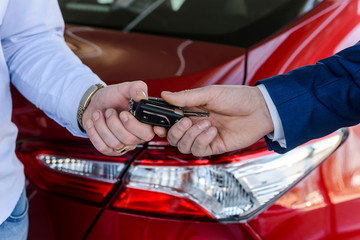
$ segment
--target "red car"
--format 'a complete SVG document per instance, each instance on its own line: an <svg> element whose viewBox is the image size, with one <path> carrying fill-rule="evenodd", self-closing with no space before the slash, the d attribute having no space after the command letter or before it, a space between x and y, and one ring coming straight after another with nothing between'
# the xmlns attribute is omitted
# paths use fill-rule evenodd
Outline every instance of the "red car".
<svg viewBox="0 0 360 240"><path fill-rule="evenodd" d="M19 128L17 154L25 166L30 219L29 239L89 239L165 240L182 239L230 240L237 239L360 239L360 166L360 130L358 126L340 130L326 137L312 141L284 155L279 155L268 151L263 140L246 149L216 156L200 158L182 154L163 139L157 138L120 157L110 157L99 154L86 139L74 137L27 101L13 88L14 108L13 120ZM256 81L305 65L311 64L357 42L360 35L360 2L356 0L227 0L216 1L204 0L58 0L67 24L66 40L73 51L108 84L141 79L148 84L150 96L159 97L162 90L178 91L213 84L237 84L254 85Z"/></svg>

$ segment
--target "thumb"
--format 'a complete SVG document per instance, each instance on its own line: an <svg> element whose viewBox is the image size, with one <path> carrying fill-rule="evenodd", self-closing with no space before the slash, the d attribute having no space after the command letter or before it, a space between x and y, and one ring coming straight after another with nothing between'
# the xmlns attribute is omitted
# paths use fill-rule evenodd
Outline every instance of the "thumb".
<svg viewBox="0 0 360 240"><path fill-rule="evenodd" d="M210 99L211 95L209 87L201 87L203 88L199 88L188 90L186 90L178 92L174 92L164 91L161 93L161 97L167 102L174 105L181 107L192 107L204 105L208 103Z"/></svg>
<svg viewBox="0 0 360 240"><path fill-rule="evenodd" d="M137 81L133 82L130 82L129 85L130 85L129 88L130 98L135 99L133 100L137 102L143 99L147 99L148 97L148 89L146 84L142 81Z"/></svg>

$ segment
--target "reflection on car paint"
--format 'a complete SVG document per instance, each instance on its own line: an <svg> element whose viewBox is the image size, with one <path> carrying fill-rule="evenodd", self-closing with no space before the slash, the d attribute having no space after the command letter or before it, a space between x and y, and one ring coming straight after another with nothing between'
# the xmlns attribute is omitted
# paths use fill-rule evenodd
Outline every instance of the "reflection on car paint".
<svg viewBox="0 0 360 240"><path fill-rule="evenodd" d="M177 49L177 53L179 57L180 63L180 65L178 69L175 74L175 76L181 76L183 73L186 65L184 55L183 57L183 52L185 48L191 44L193 42L190 40L186 40L179 45Z"/></svg>
<svg viewBox="0 0 360 240"><path fill-rule="evenodd" d="M94 29L90 27L72 27L66 29L66 34L70 37L79 41L83 43L81 46L81 50L87 53L77 53L78 57L83 59L96 57L100 56L103 52L101 48L99 46L92 42L88 40L78 36L75 34L76 32L89 31L93 31Z"/></svg>

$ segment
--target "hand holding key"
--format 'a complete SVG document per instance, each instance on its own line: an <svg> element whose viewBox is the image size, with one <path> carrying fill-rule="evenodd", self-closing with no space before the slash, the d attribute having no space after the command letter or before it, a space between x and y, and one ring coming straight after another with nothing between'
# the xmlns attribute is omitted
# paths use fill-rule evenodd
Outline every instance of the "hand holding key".
<svg viewBox="0 0 360 240"><path fill-rule="evenodd" d="M158 126L162 127L169 128L177 122L184 117L208 117L210 112L204 111L200 111L185 109L172 105L160 98L148 97L148 99L142 99L141 101L137 102L131 99L129 103L129 110L131 114L135 116L135 118L141 122L154 126Z"/></svg>
<svg viewBox="0 0 360 240"><path fill-rule="evenodd" d="M123 154L129 150L135 149L137 145L151 140L154 136L154 134L152 126L137 121L128 111L128 103L131 98L137 101L147 98L147 86L144 82L138 81L133 82L125 82L108 86L97 91L94 95L82 118L84 127L91 141L97 150L104 154L108 155L117 156Z"/></svg>
<svg viewBox="0 0 360 240"><path fill-rule="evenodd" d="M168 130L167 134L167 138L170 144L177 147L183 153L191 153L197 156L205 156L219 154L247 147L254 143L267 134L273 132L273 124L265 101L260 91L257 87L240 86L214 86L216 85L174 93L164 92L161 95L163 99L171 104L183 107L190 107L201 106L201 108L210 112L209 117L204 119L194 118L183 118ZM155 130L157 134L162 134L161 129Z"/></svg>

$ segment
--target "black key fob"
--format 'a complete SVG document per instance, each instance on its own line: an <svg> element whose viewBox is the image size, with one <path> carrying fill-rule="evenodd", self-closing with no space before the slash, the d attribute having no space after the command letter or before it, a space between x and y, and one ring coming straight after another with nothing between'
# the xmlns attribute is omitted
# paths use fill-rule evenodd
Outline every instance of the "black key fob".
<svg viewBox="0 0 360 240"><path fill-rule="evenodd" d="M197 111L187 110L170 104L160 98L149 97L148 99L144 99L139 102L135 102L132 98L129 102L129 112L137 119L141 122L155 126L159 126L169 128L182 118L185 116L200 117L208 117L210 112L204 111Z"/></svg>
<svg viewBox="0 0 360 240"><path fill-rule="evenodd" d="M181 108L168 104L167 102L160 98L149 97L147 100L144 99L139 102L136 102L132 99L130 100L129 105L129 110L132 115L139 121L147 124L169 128L173 125L185 115L181 109Z"/></svg>

